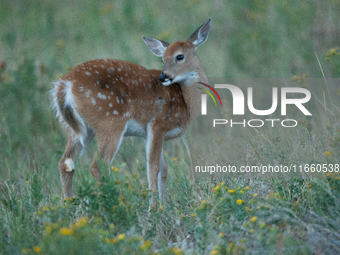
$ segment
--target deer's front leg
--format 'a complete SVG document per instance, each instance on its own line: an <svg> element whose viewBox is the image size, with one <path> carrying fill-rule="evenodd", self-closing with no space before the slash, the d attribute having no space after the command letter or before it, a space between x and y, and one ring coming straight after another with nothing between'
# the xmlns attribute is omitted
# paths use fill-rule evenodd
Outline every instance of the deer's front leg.
<svg viewBox="0 0 340 255"><path fill-rule="evenodd" d="M160 168L163 140L164 142L164 134L158 131L156 126L153 126L152 122L147 125L146 143L145 141L146 149L147 172L149 187L152 193L149 204L149 208L152 210L157 210L157 198L156 194L157 190L157 179Z"/></svg>
<svg viewBox="0 0 340 255"><path fill-rule="evenodd" d="M167 168L168 170L166 159L165 160L163 149L162 149L160 165L160 171L158 175L158 187L160 204L164 206L166 203L166 186L167 172Z"/></svg>

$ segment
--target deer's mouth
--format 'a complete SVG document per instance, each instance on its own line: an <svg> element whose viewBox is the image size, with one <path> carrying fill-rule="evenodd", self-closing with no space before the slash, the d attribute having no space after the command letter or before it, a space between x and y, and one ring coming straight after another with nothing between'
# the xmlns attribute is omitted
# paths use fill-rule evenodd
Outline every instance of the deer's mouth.
<svg viewBox="0 0 340 255"><path fill-rule="evenodd" d="M173 80L174 79L164 79L166 80L162 81L162 84L165 86L171 85Z"/></svg>

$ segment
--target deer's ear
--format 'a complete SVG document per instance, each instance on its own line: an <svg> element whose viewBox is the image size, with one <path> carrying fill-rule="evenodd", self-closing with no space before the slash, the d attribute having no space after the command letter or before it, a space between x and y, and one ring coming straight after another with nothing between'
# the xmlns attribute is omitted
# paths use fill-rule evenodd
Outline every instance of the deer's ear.
<svg viewBox="0 0 340 255"><path fill-rule="evenodd" d="M190 42L194 44L196 49L206 41L208 37L210 27L211 19L210 17L209 20L201 26L192 34L188 40Z"/></svg>
<svg viewBox="0 0 340 255"><path fill-rule="evenodd" d="M144 36L142 37L145 43L151 52L155 55L159 57L163 57L163 55L166 49L169 45L168 43L152 38L149 38Z"/></svg>

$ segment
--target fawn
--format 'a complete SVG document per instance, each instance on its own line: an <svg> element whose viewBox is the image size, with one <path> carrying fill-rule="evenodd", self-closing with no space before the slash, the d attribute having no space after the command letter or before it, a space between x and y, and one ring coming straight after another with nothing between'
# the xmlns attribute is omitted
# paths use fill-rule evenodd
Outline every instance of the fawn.
<svg viewBox="0 0 340 255"><path fill-rule="evenodd" d="M64 197L68 198L73 196L72 187L72 180L75 168L74 163L77 156L81 157L90 141L97 135L99 157L109 166L118 151L124 136L135 136L144 137L147 163L147 175L149 188L152 192L150 200L150 209L156 209L157 203L155 196L157 189L157 177L160 203L164 203L166 198L166 188L167 166L162 147L164 140L172 139L182 135L190 123L200 112L200 100L201 90L196 87L203 87L196 82L207 83L207 78L196 54L197 48L205 42L208 36L211 18L206 23L198 28L187 41L178 41L171 44L155 39L142 36L144 41L152 53L161 58L164 64L163 70L149 70L136 64L126 61L106 59L94 60L86 62L77 66L59 80L54 83L54 88L51 92L53 105L59 119L65 128L67 135L67 146L59 164L60 176ZM89 170L99 184L102 175L96 162L97 152Z"/></svg>

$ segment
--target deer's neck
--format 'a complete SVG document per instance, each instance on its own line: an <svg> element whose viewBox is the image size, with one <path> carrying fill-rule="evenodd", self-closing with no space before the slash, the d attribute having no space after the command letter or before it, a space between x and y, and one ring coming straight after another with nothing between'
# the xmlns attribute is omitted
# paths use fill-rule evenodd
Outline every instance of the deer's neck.
<svg viewBox="0 0 340 255"><path fill-rule="evenodd" d="M208 80L202 68L198 74L199 74L197 78L192 78L190 79L190 83L189 85L185 85L181 84L182 91L185 102L186 103L190 120L191 121L197 117L201 110L201 96L204 92L200 89L197 88L204 88L204 86L196 82L208 83Z"/></svg>

